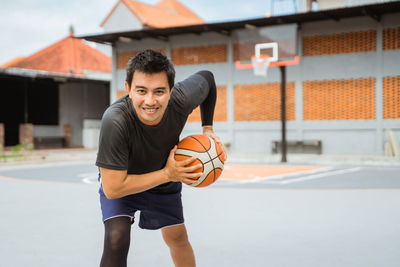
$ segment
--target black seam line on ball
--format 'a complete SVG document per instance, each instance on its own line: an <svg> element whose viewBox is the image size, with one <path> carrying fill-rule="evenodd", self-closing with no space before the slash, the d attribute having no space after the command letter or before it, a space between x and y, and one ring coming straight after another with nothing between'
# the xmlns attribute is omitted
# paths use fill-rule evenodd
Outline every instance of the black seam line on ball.
<svg viewBox="0 0 400 267"><path fill-rule="evenodd" d="M200 161L201 162L203 166L211 161L212 161L218 158L224 153L222 152L215 157L203 163L204 162ZM189 151L199 153L205 153L203 152L199 152L192 150L183 148L179 148L180 150L185 151ZM174 153L177 155L187 156L189 156L181 153ZM221 158L220 160L224 165L224 162L222 162ZM208 155L210 156L209 153Z"/></svg>
<svg viewBox="0 0 400 267"><path fill-rule="evenodd" d="M210 162L211 160L211 162L213 166L212 170L213 169L214 178L213 181L215 181L215 173L214 169L215 169L214 163L211 156L205 146L196 138L192 136L189 136L194 139L198 142L200 143L200 144L205 150L209 156L210 160L210 161L207 162ZM209 140L210 144L210 148L212 147L211 140ZM210 138L210 137L207 136L207 138L211 139ZM204 183L204 180L203 181Z"/></svg>
<svg viewBox="0 0 400 267"><path fill-rule="evenodd" d="M204 152L198 152L193 150L181 148L178 148L183 151L187 151L199 153L206 153ZM203 163L202 161L197 158L202 164L203 166L212 160L212 159L209 160ZM188 156L188 155L180 153L175 153L175 155L177 155Z"/></svg>

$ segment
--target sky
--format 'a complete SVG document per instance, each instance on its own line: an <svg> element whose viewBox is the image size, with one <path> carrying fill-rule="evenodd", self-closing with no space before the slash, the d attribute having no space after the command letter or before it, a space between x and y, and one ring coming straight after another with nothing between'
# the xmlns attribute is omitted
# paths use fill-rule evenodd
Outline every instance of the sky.
<svg viewBox="0 0 400 267"><path fill-rule="evenodd" d="M14 1L1 0L0 5L0 34L1 38L0 47L0 65L1 65L17 57L28 56L68 36L70 24L74 27L75 36L80 36L97 33L102 33L102 29L99 25L118 0L22 0L12 0ZM270 13L271 7L271 0L252 0L248 1L238 0L179 0L207 22L213 22L228 21L252 18L258 18L263 17ZM161 0L139 0L141 2L153 5ZM273 10L277 11L280 6L275 5ZM287 0L283 2L291 3L291 0Z"/></svg>

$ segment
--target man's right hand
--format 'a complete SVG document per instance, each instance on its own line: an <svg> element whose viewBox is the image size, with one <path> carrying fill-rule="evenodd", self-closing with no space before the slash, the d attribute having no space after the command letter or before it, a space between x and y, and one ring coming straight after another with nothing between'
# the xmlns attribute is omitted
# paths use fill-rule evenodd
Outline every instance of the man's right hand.
<svg viewBox="0 0 400 267"><path fill-rule="evenodd" d="M187 184L191 184L197 182L197 179L204 173L200 172L193 173L194 171L202 167L202 163L197 165L188 167L186 167L197 159L194 157L181 161L176 161L174 157L177 149L176 145L170 152L166 165L163 169L167 178L171 182L183 182Z"/></svg>

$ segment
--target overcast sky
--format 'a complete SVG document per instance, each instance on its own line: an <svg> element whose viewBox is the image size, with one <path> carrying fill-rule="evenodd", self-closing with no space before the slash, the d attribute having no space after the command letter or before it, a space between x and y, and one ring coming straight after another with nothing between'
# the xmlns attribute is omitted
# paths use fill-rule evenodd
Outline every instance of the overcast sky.
<svg viewBox="0 0 400 267"><path fill-rule="evenodd" d="M17 57L30 55L68 36L69 32L69 26L73 24L76 36L103 32L99 25L110 11L117 0L18 0L7 1L2 0L0 4L0 33L1 38L0 47L0 65ZM271 6L271 0L252 0L248 1L238 0L179 0L207 22L225 21L263 17L270 12ZM141 0L141 2L154 5L161 0ZM282 7L275 5L275 11Z"/></svg>

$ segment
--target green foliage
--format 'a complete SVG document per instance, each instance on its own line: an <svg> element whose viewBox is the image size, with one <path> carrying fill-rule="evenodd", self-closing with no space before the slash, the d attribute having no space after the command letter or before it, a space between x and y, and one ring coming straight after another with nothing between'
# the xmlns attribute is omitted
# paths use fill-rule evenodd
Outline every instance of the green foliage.
<svg viewBox="0 0 400 267"><path fill-rule="evenodd" d="M26 149L31 152L34 151L34 145L32 144L30 144L26 146Z"/></svg>
<svg viewBox="0 0 400 267"><path fill-rule="evenodd" d="M18 144L14 146L10 149L15 153L18 153L24 150L24 146L22 144Z"/></svg>

